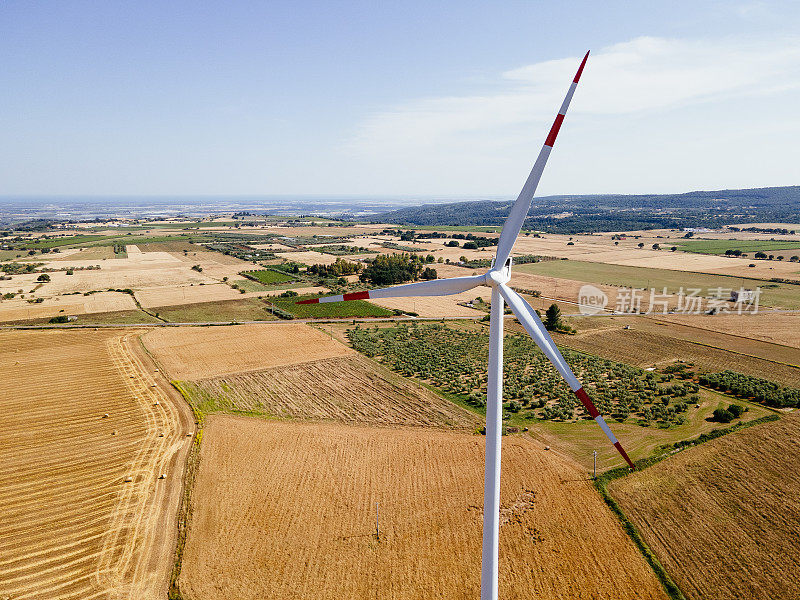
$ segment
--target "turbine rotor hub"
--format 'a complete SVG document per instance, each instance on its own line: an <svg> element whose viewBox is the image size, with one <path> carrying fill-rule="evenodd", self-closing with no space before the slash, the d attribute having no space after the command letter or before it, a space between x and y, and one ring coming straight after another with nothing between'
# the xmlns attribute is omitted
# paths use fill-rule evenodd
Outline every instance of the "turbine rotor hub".
<svg viewBox="0 0 800 600"><path fill-rule="evenodd" d="M512 261L510 257L509 257L503 266L498 268L497 266L493 265L491 269L485 275L487 285L491 287L508 283L511 277L511 272L510 272Z"/></svg>

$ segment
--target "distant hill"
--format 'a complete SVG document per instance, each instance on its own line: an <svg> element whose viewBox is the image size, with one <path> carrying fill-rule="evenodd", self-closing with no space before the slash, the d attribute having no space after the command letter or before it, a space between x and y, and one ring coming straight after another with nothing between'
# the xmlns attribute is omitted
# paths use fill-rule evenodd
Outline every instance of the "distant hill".
<svg viewBox="0 0 800 600"><path fill-rule="evenodd" d="M526 228L563 233L579 233L644 229L693 227L716 227L735 222L800 222L800 186L689 192L680 194L646 195L560 195L535 198L525 224ZM503 225L513 201L472 201L447 204L424 205L386 212L374 216L369 221L421 226Z"/></svg>

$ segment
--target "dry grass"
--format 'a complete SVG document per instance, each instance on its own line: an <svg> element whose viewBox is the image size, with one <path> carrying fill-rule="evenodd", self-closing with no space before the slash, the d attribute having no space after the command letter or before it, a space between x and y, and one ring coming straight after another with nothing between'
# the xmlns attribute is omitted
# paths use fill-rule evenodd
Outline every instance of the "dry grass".
<svg viewBox="0 0 800 600"><path fill-rule="evenodd" d="M276 252L276 256L292 262L298 262L306 264L320 264L329 265L334 263L339 258L351 258L349 257L339 257L328 254L312 251L300 251L298 252Z"/></svg>
<svg viewBox="0 0 800 600"><path fill-rule="evenodd" d="M180 286L172 285L156 287L136 291L136 297L145 308L229 300L237 300L243 297L241 293L224 283L213 283L215 284L189 286L189 285Z"/></svg>
<svg viewBox="0 0 800 600"><path fill-rule="evenodd" d="M187 420L160 387L153 387L152 366L146 370L144 360L134 354L132 333L100 331L96 332L0 332L0 410L4 416L0 433L0 553L0 597L17 599L65 599L156 598L165 595L174 545L173 529L181 482L180 467L176 457L187 444ZM167 480L158 480L159 473L167 473Z"/></svg>
<svg viewBox="0 0 800 600"><path fill-rule="evenodd" d="M88 296L80 295L59 296L45 299L42 303L29 304L26 299L17 298L0 302L0 321L16 321L21 320L44 319L59 315L78 315L122 311L136 311L136 306L131 295L115 292L102 292Z"/></svg>
<svg viewBox="0 0 800 600"><path fill-rule="evenodd" d="M732 335L761 340L777 344L800 348L800 314L786 314L765 312L754 315L693 315L689 316L675 315L665 317L661 319L673 322Z"/></svg>
<svg viewBox="0 0 800 600"><path fill-rule="evenodd" d="M402 425L449 427L475 429L480 422L476 415L451 403L422 387L361 356L356 355L325 359L293 365L276 367L258 372L190 382L180 382L181 390L204 414L218 410L244 412L281 418Z"/></svg>
<svg viewBox="0 0 800 600"><path fill-rule="evenodd" d="M475 598L479 594L484 438L474 435L419 429L300 424L214 416L207 421L193 501L193 510L179 583L185 597L195 600L278 598ZM591 485L565 463L532 443L518 438L505 438L503 464L500 595L504 598L588 598L616 600L666 598L653 574ZM381 540L375 541L375 503L381 508Z"/></svg>
<svg viewBox="0 0 800 600"><path fill-rule="evenodd" d="M800 419L791 415L778 422L761 425L723 437L683 452L643 471L611 483L610 490L679 586L692 598L698 600L763 600L799 598L797 575L800 570L800 475L797 468L800 457Z"/></svg>
<svg viewBox="0 0 800 600"><path fill-rule="evenodd" d="M354 351L320 331L304 324L294 323L274 323L274 324L219 327L163 328L151 331L143 336L143 342L173 379L193 380L266 369L272 367L299 364L321 359L353 355Z"/></svg>

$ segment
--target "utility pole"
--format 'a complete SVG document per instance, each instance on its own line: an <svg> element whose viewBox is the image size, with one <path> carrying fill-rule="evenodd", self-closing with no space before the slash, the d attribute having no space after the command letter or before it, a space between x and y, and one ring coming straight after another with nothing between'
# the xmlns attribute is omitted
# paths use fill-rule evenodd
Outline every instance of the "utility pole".
<svg viewBox="0 0 800 600"><path fill-rule="evenodd" d="M379 504L380 503L376 502L376 538L378 542L380 541L379 524Z"/></svg>
<svg viewBox="0 0 800 600"><path fill-rule="evenodd" d="M593 469L593 479L596 480L596 476L597 456L597 452L596 449L593 453L594 466Z"/></svg>

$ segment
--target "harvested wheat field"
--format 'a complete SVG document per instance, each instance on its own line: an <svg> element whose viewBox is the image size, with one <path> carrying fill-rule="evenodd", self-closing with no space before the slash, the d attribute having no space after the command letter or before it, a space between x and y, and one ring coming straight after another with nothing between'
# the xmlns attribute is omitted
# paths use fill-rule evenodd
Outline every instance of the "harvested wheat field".
<svg viewBox="0 0 800 600"><path fill-rule="evenodd" d="M242 294L225 283L214 283L212 284L191 286L187 285L174 285L155 287L135 291L135 296L144 308L149 308L216 301L233 300L241 298Z"/></svg>
<svg viewBox="0 0 800 600"><path fill-rule="evenodd" d="M163 598L166 594L175 542L175 516L181 495L183 465L190 440L185 434L192 429L191 414L181 402L154 385L153 365L135 348L139 341L134 333L115 331L27 331L0 333L0 409L4 419L0 434L0 557L0 597L17 599L72 599Z"/></svg>
<svg viewBox="0 0 800 600"><path fill-rule="evenodd" d="M193 508L179 581L183 597L194 600L385 598L475 598L479 595L482 513L484 437L470 434L411 428L368 428L346 425L289 423L213 415L207 422L192 502ZM616 600L666 598L655 576L589 482L565 462L522 438L504 438L500 557L500 596L504 598L591 598ZM380 511L380 543L375 536L376 502Z"/></svg>
<svg viewBox="0 0 800 600"><path fill-rule="evenodd" d="M100 292L87 296L81 295L59 296L44 299L41 303L29 303L25 300L16 298L3 301L0 305L0 321L11 321L29 319L47 318L60 315L79 315L119 311L131 311L137 308L132 296L118 292Z"/></svg>
<svg viewBox="0 0 800 600"><path fill-rule="evenodd" d="M787 600L800 598L797 576L800 571L800 475L800 418L793 415L708 442L611 484L610 490L678 585L694 600Z"/></svg>
<svg viewBox="0 0 800 600"><path fill-rule="evenodd" d="M673 315L661 318L672 322L723 333L766 341L777 344L800 348L800 314L794 313L782 313L762 312L757 314Z"/></svg>
<svg viewBox="0 0 800 600"><path fill-rule="evenodd" d="M214 327L160 328L149 332L141 339L157 361L174 380L193 380L264 369L271 367L298 364L321 359L352 355L356 352L320 331L302 323L275 323L275 324Z"/></svg>
<svg viewBox="0 0 800 600"><path fill-rule="evenodd" d="M422 387L359 355L353 355L277 367L257 372L177 384L188 400L204 413L219 411L235 411L284 418L399 425L433 426L476 429L480 421L475 414L459 407Z"/></svg>

